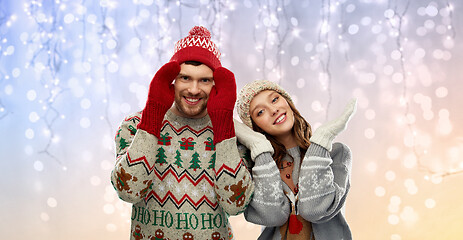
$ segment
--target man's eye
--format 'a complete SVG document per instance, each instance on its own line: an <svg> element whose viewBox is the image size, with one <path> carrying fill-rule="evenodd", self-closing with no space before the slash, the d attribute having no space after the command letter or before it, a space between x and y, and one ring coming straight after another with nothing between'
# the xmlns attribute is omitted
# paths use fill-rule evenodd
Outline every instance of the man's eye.
<svg viewBox="0 0 463 240"><path fill-rule="evenodd" d="M211 82L211 80L209 79L202 79L202 82L205 83Z"/></svg>

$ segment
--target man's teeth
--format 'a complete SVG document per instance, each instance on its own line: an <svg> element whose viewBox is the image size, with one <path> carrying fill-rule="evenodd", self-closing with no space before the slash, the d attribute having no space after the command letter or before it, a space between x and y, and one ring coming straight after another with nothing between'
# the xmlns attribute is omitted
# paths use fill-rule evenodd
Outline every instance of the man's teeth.
<svg viewBox="0 0 463 240"><path fill-rule="evenodd" d="M199 101L199 98L185 98L190 102L195 102Z"/></svg>
<svg viewBox="0 0 463 240"><path fill-rule="evenodd" d="M281 115L275 122L275 123L279 123L284 119L285 115Z"/></svg>

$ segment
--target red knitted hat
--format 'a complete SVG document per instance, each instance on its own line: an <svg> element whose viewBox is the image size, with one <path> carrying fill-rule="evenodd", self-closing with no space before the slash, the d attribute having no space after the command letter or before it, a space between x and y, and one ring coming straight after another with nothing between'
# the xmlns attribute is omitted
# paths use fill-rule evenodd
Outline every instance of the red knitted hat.
<svg viewBox="0 0 463 240"><path fill-rule="evenodd" d="M200 26L195 26L189 31L189 35L184 38L179 40L175 45L174 54L170 60L171 61L176 61L180 64L186 61L197 61L202 63L214 70L222 65L219 59L221 54L217 47L211 40L211 35L209 31L204 27Z"/></svg>

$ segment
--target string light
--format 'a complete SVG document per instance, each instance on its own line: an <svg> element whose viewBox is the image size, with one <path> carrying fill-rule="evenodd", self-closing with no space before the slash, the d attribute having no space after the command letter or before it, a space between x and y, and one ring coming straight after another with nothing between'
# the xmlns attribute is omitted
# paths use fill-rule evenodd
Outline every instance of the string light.
<svg viewBox="0 0 463 240"><path fill-rule="evenodd" d="M331 0L322 0L321 11L321 25L319 31L318 40L318 44L322 46L322 49L319 53L319 59L321 63L322 69L321 79L319 79L325 87L327 91L328 95L328 99L326 105L326 110L325 121L329 119L329 112L331 104L332 98L331 83L332 85L331 63L331 42L330 37L331 29L330 25L331 17L331 13L335 10L336 6L331 4Z"/></svg>
<svg viewBox="0 0 463 240"><path fill-rule="evenodd" d="M287 15L287 11L284 2L278 1L264 0L266 1L258 1L258 6L259 12L253 34L256 45L256 50L262 54L261 68L255 69L262 74L262 79L265 79L279 83L283 77L283 70L281 65L282 55L284 55L284 44L288 37L289 33L294 30L289 23L290 21Z"/></svg>
<svg viewBox="0 0 463 240"><path fill-rule="evenodd" d="M15 17L13 18L12 16L9 20L7 13L2 9L4 8L0 8L0 31L3 31L4 27L9 28L16 19L16 15L11 15ZM0 120L4 118L10 114L10 112L5 106L2 101L2 98L0 98ZM8 49L5 53L4 50L7 42L7 38L2 38L0 44L0 60L1 62L3 56L8 53ZM5 73L3 68L0 68L0 81L1 79L0 85L7 79L10 77Z"/></svg>
<svg viewBox="0 0 463 240"><path fill-rule="evenodd" d="M405 62L404 49L402 42L407 42L408 39L402 36L402 29L403 25L406 20L405 15L409 7L410 3L409 1L405 2L405 6L402 12L398 12L398 7L397 3L393 4L391 0L388 2L388 9L385 13L385 15L396 39L397 52L398 52L401 70L402 81L403 85L402 94L399 101L404 108L405 109L404 116L410 115L411 108L408 94L409 90L408 87L409 83L408 81L409 77L412 73L406 70ZM445 177L458 174L463 173L463 169L459 170L452 169L441 171L443 170L435 171L424 163L422 157L426 155L428 151L424 150L422 154L418 150L417 142L419 137L415 128L416 128L414 123L406 120L405 122L412 137L412 143L411 148L418 161L417 167L419 170L431 175L437 175L443 177ZM456 34L453 27L452 18L452 12L453 8L449 1L446 1L446 9L448 12L449 19L448 28L450 34L447 38L453 39ZM438 14L433 12L437 11L437 7L430 5L426 7L426 14L433 16Z"/></svg>
<svg viewBox="0 0 463 240"><path fill-rule="evenodd" d="M26 63L25 68L33 67L39 75L41 85L48 96L42 102L44 112L41 117L45 123L48 140L43 149L38 152L47 155L61 165L63 170L67 169L62 160L54 155L50 150L53 140L57 138L54 128L55 123L61 114L59 110L54 105L55 100L64 92L58 77L58 73L63 63L63 59L60 42L61 31L60 25L61 13L57 5L60 1L54 2L49 2L50 6L44 9L41 1L33 1L25 4L24 12L34 21L38 30L32 34L27 42L27 46L32 50L31 59ZM46 14L49 10L49 15Z"/></svg>

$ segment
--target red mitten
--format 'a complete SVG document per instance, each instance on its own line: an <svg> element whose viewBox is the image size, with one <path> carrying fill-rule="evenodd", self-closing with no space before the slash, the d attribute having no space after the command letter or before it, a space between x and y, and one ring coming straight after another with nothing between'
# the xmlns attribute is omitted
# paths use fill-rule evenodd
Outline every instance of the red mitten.
<svg viewBox="0 0 463 240"><path fill-rule="evenodd" d="M149 133L154 135L158 138L160 138L160 128L166 112L172 106L174 99L174 87L172 83L173 81L178 75L180 71L180 66L177 62L173 61L167 63L160 68L155 75L150 83L147 101L144 109L142 112L141 120L137 127L144 130Z"/></svg>
<svg viewBox="0 0 463 240"><path fill-rule="evenodd" d="M233 73L224 67L220 67L215 70L213 75L215 84L211 91L207 105L208 113L212 123L214 134L214 145L224 140L235 136L233 121L233 111L236 99L236 83Z"/></svg>

